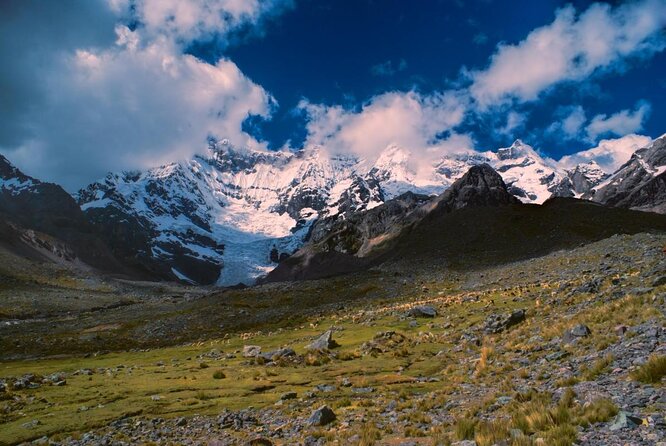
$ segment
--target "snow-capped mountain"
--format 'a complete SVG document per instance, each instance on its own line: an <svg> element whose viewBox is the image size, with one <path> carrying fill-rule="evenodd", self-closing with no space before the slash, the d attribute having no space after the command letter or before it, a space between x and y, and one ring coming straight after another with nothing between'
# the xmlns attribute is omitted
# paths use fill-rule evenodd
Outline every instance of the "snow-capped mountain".
<svg viewBox="0 0 666 446"><path fill-rule="evenodd" d="M583 195L588 193L611 175L603 171L595 161L589 161L591 162L578 164L572 169L565 171L565 175L553 191L553 196L564 197L574 197L579 198Z"/></svg>
<svg viewBox="0 0 666 446"><path fill-rule="evenodd" d="M424 162L407 149L393 145L388 147L374 160L330 154L322 147L311 147L295 152L267 152L235 148L226 141L211 141L205 155L142 172L112 174L80 191L77 199L88 218L106 237L116 256L162 277L186 282L231 285L241 282L248 283L272 270L279 260L291 254L303 244L314 221L321 218L346 219L350 214L371 209L408 191L426 195L439 195L473 166L486 163L500 173L510 192L523 202L540 204L553 195L580 196L599 184L606 176L595 164L580 165L569 171L560 168L554 160L543 157L529 145L517 140L511 146L493 151L449 154L433 162Z"/></svg>
<svg viewBox="0 0 666 446"><path fill-rule="evenodd" d="M627 162L614 173L585 194L583 198L589 199L608 205L662 213L666 212L666 133L645 147L636 151Z"/></svg>

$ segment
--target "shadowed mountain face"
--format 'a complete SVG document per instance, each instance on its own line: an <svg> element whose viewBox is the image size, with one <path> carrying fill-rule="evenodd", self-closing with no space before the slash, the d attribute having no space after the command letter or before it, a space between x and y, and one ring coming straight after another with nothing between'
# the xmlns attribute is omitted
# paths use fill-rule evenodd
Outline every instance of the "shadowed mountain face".
<svg viewBox="0 0 666 446"><path fill-rule="evenodd" d="M583 197L607 205L662 213L666 213L666 134L654 141L647 147L637 150L628 161L609 178Z"/></svg>
<svg viewBox="0 0 666 446"><path fill-rule="evenodd" d="M86 264L108 272L137 274L123 267L113 256L107 247L96 234L73 198L60 186L50 183L45 183L24 174L5 158L0 155L0 244L17 253L33 258L61 260L67 262L81 261Z"/></svg>
<svg viewBox="0 0 666 446"><path fill-rule="evenodd" d="M522 204L510 194L502 179L490 166L480 165L472 168L446 192L415 207L401 207L402 212L386 212L382 207L399 205L389 202L385 205L360 214L356 218L329 225L330 232L328 237L314 239L292 257L284 261L266 277L266 281L304 280L324 277L365 269L384 262L409 262L434 261L465 269L503 263L545 254L556 249L570 248L583 243L599 240L617 233L632 233L666 230L666 216L608 207L590 202L568 198L552 198L542 206ZM367 231L368 221L374 222L375 231ZM380 225L376 222L381 216L385 216Z"/></svg>

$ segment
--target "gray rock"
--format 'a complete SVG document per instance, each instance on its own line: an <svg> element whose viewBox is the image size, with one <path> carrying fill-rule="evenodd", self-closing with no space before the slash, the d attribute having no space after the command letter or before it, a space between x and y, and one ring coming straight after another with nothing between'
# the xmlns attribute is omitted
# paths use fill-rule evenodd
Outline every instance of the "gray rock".
<svg viewBox="0 0 666 446"><path fill-rule="evenodd" d="M579 339L589 336L591 334L591 330L586 325L580 324L570 329L566 330L563 334L562 339L563 343L568 344L575 342Z"/></svg>
<svg viewBox="0 0 666 446"><path fill-rule="evenodd" d="M362 394L371 393L375 392L375 389L371 387L360 387L358 388L353 388L350 390L354 393Z"/></svg>
<svg viewBox="0 0 666 446"><path fill-rule="evenodd" d="M526 316L526 311L523 309L513 311L509 314L501 315L491 315L486 321L484 330L486 333L493 334L501 332L524 321Z"/></svg>
<svg viewBox="0 0 666 446"><path fill-rule="evenodd" d="M666 276L661 276L653 281L652 286L654 287L658 287L664 285L666 285Z"/></svg>
<svg viewBox="0 0 666 446"><path fill-rule="evenodd" d="M297 393L295 392L285 392L280 398L280 400L284 401L287 400L296 399L297 397Z"/></svg>
<svg viewBox="0 0 666 446"><path fill-rule="evenodd" d="M274 361L283 358L294 356L296 354L294 350L290 348L282 348L277 350L265 353L261 353L258 355L267 361Z"/></svg>
<svg viewBox="0 0 666 446"><path fill-rule="evenodd" d="M628 414L622 411L617 414L617 415L613 422L609 428L609 430L614 431L622 429L633 429L641 425L643 421L642 419Z"/></svg>
<svg viewBox="0 0 666 446"><path fill-rule="evenodd" d="M248 358L254 357L258 356L261 352L261 348L260 346L252 345L247 345L243 347L242 356Z"/></svg>
<svg viewBox="0 0 666 446"><path fill-rule="evenodd" d="M330 392L332 392L336 390L336 387L333 385L324 384L320 384L320 385L315 386L315 388L317 391L329 393Z"/></svg>
<svg viewBox="0 0 666 446"><path fill-rule="evenodd" d="M434 307L430 306L417 306L412 308L407 312L407 316L412 317L416 317L433 318L437 316L437 311Z"/></svg>
<svg viewBox="0 0 666 446"><path fill-rule="evenodd" d="M324 351L340 346L337 342L333 340L332 335L332 330L328 330L321 335L313 342L306 347L307 350L314 351Z"/></svg>
<svg viewBox="0 0 666 446"><path fill-rule="evenodd" d="M323 406L318 409L314 411L308 420L308 424L312 426L323 426L328 424L336 420L336 416L334 412L327 406Z"/></svg>

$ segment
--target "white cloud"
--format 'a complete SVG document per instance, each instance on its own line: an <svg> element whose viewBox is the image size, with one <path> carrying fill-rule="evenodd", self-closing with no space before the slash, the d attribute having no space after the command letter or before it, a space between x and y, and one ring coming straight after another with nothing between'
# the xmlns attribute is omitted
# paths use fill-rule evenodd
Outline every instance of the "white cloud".
<svg viewBox="0 0 666 446"><path fill-rule="evenodd" d="M90 181L107 171L151 166L191 156L204 147L208 135L228 138L240 145L259 146L258 142L240 130L242 123L250 114L269 116L272 98L261 88L244 76L233 62L223 59L213 66L178 52L169 40L159 39L144 46L138 44L136 35L123 27L118 28L118 46L103 50L79 50L62 65L57 78L51 77L46 105L31 119L35 137L15 156L18 164L30 167L29 171L44 174L57 171L61 173L60 181L71 187L76 185L82 176ZM70 127L62 123L76 123Z"/></svg>
<svg viewBox="0 0 666 446"><path fill-rule="evenodd" d="M514 45L500 43L486 70L469 72L472 82L470 93L482 109L514 98L524 102L536 99L540 93L552 86L564 81L581 80L600 70L612 68L630 55L652 53L664 49L663 28L666 24L666 3L662 0L643 0L612 8L608 4L595 3L579 16L571 5L558 10L554 21L550 24L534 30L522 41Z"/></svg>
<svg viewBox="0 0 666 446"><path fill-rule="evenodd" d="M249 23L256 24L268 16L278 14L284 10L293 6L293 0L191 0L187 1L179 0L107 0L112 8L119 14L137 19L142 25L142 33L151 38L159 36L168 36L173 40L179 42L187 42L197 39L203 39L215 36L223 36Z"/></svg>
<svg viewBox="0 0 666 446"><path fill-rule="evenodd" d="M579 138L584 125L587 120L586 113L582 106L578 105L579 106L563 107L556 113L562 117L559 121L553 123L547 128L546 132L570 140Z"/></svg>
<svg viewBox="0 0 666 446"><path fill-rule="evenodd" d="M562 167L567 168L574 168L577 164L595 161L606 173L611 173L615 171L623 164L628 161L632 154L638 149L646 146L651 142L651 138L645 136L633 134L629 134L620 138L601 140L597 147L570 155L562 158L559 162Z"/></svg>
<svg viewBox="0 0 666 446"><path fill-rule="evenodd" d="M85 0L80 7L73 3L70 9L59 6L57 17L72 17L72 22L84 21L81 27L65 23L48 28L54 14L35 6L33 13L17 17L0 35L32 28L32 23L46 23L46 27L38 27L39 41L54 42L48 45L36 45L28 39L24 48L9 49L0 44L0 63L7 62L17 70L2 87L21 94L7 106L0 105L0 110L9 107L0 124L0 149L29 174L60 183L73 190L101 177L109 170L144 168L188 157L205 148L207 137L211 135L230 139L234 144L265 147L242 130L242 123L250 115L269 116L275 102L269 93L246 77L232 61L222 58L214 66L182 52L187 40L211 33L224 33L244 24L257 24L271 7L292 2L240 0L183 2L166 0L141 0L134 2L143 25L133 31L117 23L119 19L107 8L96 4L96 10L106 10L103 24L116 32L115 41L100 30L101 37L79 41L73 37L88 29L88 16L77 16L91 0ZM117 14L127 14L128 1L115 0L109 4ZM67 45L57 46L63 26L67 31ZM31 88L20 88L26 81L26 74ZM16 113L20 104L32 104ZM40 62L40 70L35 70L35 60ZM90 27L101 25L98 19Z"/></svg>
<svg viewBox="0 0 666 446"><path fill-rule="evenodd" d="M527 115L523 113L519 113L514 111L510 111L507 115L506 124L501 128L497 132L502 135L512 136L519 129L523 128L527 119Z"/></svg>
<svg viewBox="0 0 666 446"><path fill-rule="evenodd" d="M618 135L623 135L640 131L643 127L643 123L650 113L651 107L649 103L642 101L637 106L636 110L623 110L609 116L601 114L594 117L586 128L587 138L590 141L595 141L600 136L611 134Z"/></svg>
<svg viewBox="0 0 666 446"><path fill-rule="evenodd" d="M440 137L441 133L452 129L462 122L467 105L462 98L454 92L439 93L425 96L413 91L408 92L390 92L374 97L358 110L349 110L339 106L329 106L302 101L299 106L308 116L306 145L320 145L335 153L352 153L369 158L375 157L388 146L393 144L404 147L428 157L435 156L443 150L448 151L452 149L451 144L444 144L445 138ZM470 145L469 139L458 139L460 145Z"/></svg>

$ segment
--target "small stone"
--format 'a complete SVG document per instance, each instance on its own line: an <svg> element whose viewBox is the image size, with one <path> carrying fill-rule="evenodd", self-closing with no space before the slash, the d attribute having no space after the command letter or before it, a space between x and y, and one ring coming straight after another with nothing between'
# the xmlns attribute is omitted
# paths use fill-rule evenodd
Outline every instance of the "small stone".
<svg viewBox="0 0 666 446"><path fill-rule="evenodd" d="M296 399L297 397L297 393L295 392L288 392L281 395L280 400L283 400L281 401Z"/></svg>
<svg viewBox="0 0 666 446"><path fill-rule="evenodd" d="M371 387L359 387L357 388L353 388L351 389L352 393L363 394L371 393L375 392L375 389Z"/></svg>
<svg viewBox="0 0 666 446"><path fill-rule="evenodd" d="M407 316L412 317L416 317L433 318L437 316L437 311L434 307L430 306L416 306L407 311Z"/></svg>
<svg viewBox="0 0 666 446"><path fill-rule="evenodd" d="M182 427L187 425L187 420L183 417L181 417L177 419L175 423L176 425L177 426Z"/></svg>
<svg viewBox="0 0 666 446"><path fill-rule="evenodd" d="M333 385L324 384L320 384L320 385L315 386L315 388L317 391L329 393L330 392L332 392L336 390L336 387Z"/></svg>
<svg viewBox="0 0 666 446"><path fill-rule="evenodd" d="M318 409L314 411L308 420L308 424L312 426L323 426L328 424L336 420L336 416L334 412L327 406L323 406Z"/></svg>
<svg viewBox="0 0 666 446"><path fill-rule="evenodd" d="M26 429L33 429L42 423L38 420L32 420L32 421L25 423L22 424L22 427Z"/></svg>

